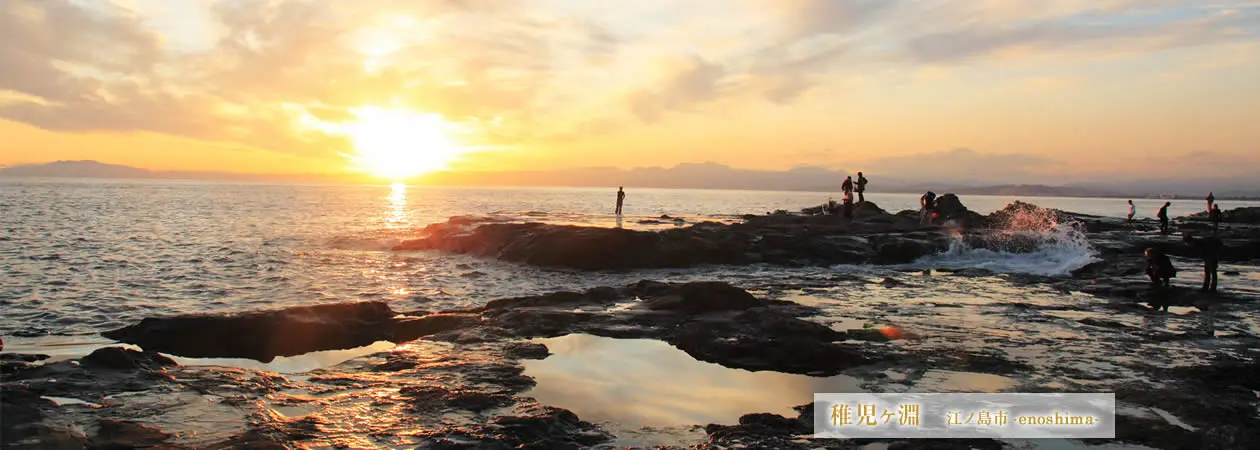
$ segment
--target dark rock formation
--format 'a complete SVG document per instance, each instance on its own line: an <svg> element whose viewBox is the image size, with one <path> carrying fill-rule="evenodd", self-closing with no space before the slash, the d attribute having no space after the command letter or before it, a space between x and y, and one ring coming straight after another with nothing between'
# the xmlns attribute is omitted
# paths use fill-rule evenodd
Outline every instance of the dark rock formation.
<svg viewBox="0 0 1260 450"><path fill-rule="evenodd" d="M393 249L397 251L434 250L488 257L540 266L573 268L588 270L688 267L707 264L737 264L770 263L790 266L908 262L927 254L948 248L949 234L933 231L921 231L916 219L888 214L872 202L856 204L853 221L832 215L807 216L782 213L746 217L744 222L728 225L705 222L682 228L654 232L620 229L524 223L492 223L474 227L452 222L430 225L421 239L406 241Z"/></svg>
<svg viewBox="0 0 1260 450"><path fill-rule="evenodd" d="M388 340L392 342L404 342L450 330L470 327L481 320L479 316L474 314L464 314L452 313L450 314L433 314L415 318L401 318L394 321L390 327L391 331L388 336L382 336L381 340Z"/></svg>
<svg viewBox="0 0 1260 450"><path fill-rule="evenodd" d="M643 303L646 308L652 310L678 311L693 314L698 314L718 311L735 310L742 310L763 305L765 302L754 297L745 291L725 283L717 282L697 282L683 285L679 288L677 294L650 298Z"/></svg>
<svg viewBox="0 0 1260 450"><path fill-rule="evenodd" d="M96 350L81 359L81 364L88 367L96 367L115 370L156 370L164 367L177 365L174 361L167 357L151 351L143 352L117 347L107 347Z"/></svg>
<svg viewBox="0 0 1260 450"><path fill-rule="evenodd" d="M1260 207L1241 207L1229 210L1222 210L1222 215L1221 222L1226 223L1260 225ZM1208 221L1209 218L1207 210L1196 213L1187 216L1183 219L1195 221Z"/></svg>
<svg viewBox="0 0 1260 450"><path fill-rule="evenodd" d="M147 351L161 352L188 357L239 357L268 362L278 356L290 356L316 351L359 347L390 338L389 331L395 313L384 302L360 302L322 305L229 315L200 315L148 318L134 325L102 333L107 338L139 346Z"/></svg>

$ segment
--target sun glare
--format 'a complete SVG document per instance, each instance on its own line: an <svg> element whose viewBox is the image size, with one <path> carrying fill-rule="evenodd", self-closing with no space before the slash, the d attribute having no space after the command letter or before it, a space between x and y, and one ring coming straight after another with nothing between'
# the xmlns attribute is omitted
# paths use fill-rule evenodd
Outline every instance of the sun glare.
<svg viewBox="0 0 1260 450"><path fill-rule="evenodd" d="M438 114L422 114L401 110L366 107L351 111L357 119L342 126L343 133L351 139L357 153L353 158L358 168L374 175L396 181L443 169L466 149L451 137L451 126Z"/></svg>

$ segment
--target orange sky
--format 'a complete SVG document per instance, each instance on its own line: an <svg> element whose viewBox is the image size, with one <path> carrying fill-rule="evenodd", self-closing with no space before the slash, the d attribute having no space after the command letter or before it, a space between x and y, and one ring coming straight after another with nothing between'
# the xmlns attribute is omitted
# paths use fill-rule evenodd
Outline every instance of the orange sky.
<svg viewBox="0 0 1260 450"><path fill-rule="evenodd" d="M774 170L803 165L891 172L900 162L961 147L976 150L976 164L1062 174L1241 173L1260 159L1260 5L1249 1L1197 2L1120 0L1035 2L983 0L948 2L785 0L599 2L544 0L513 2L402 2L391 0L253 2L245 0L118 0L83 4L66 0L10 0L0 10L0 166L84 158L153 169L271 173L308 173L356 170L399 176L442 168L485 170L665 166L698 161ZM1200 165L1172 164L1188 157Z"/></svg>

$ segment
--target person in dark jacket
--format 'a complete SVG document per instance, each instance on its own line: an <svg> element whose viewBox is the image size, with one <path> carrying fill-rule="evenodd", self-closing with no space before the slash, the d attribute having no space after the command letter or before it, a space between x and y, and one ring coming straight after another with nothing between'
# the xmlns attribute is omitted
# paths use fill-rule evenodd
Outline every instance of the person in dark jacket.
<svg viewBox="0 0 1260 450"><path fill-rule="evenodd" d="M1149 247L1145 252L1146 262L1146 274L1151 279L1152 283L1158 286L1169 287L1171 278L1175 277L1176 271L1167 255L1160 251Z"/></svg>
<svg viewBox="0 0 1260 450"><path fill-rule="evenodd" d="M862 172L858 172L858 179L856 183L856 191L858 195L858 203L865 203L864 194L868 180L864 176Z"/></svg>
<svg viewBox="0 0 1260 450"><path fill-rule="evenodd" d="M1207 205L1207 209L1209 212L1213 209L1215 202L1215 198L1213 193L1209 191L1209 195L1206 198Z"/></svg>
<svg viewBox="0 0 1260 450"><path fill-rule="evenodd" d="M1220 238L1215 236L1210 236L1202 238L1196 238L1189 234L1183 234L1183 241L1198 252L1204 261L1204 279L1202 287L1199 291L1216 293L1217 289L1217 285L1218 277L1217 273L1219 260L1224 251L1224 245Z"/></svg>
<svg viewBox="0 0 1260 450"><path fill-rule="evenodd" d="M1171 204L1171 202L1167 202L1158 210L1157 214L1160 224L1160 230L1161 234L1168 234L1168 223L1169 221L1167 209Z"/></svg>
<svg viewBox="0 0 1260 450"><path fill-rule="evenodd" d="M851 176L848 176L842 184L842 191L847 194L853 192L854 188L854 184Z"/></svg>
<svg viewBox="0 0 1260 450"><path fill-rule="evenodd" d="M1213 205L1213 207L1209 213L1209 218L1213 225L1214 232L1219 231L1219 227L1220 223L1223 219L1222 211L1219 209L1219 205Z"/></svg>
<svg viewBox="0 0 1260 450"><path fill-rule="evenodd" d="M928 223L928 219L935 207L936 194L928 190L921 198L920 225Z"/></svg>

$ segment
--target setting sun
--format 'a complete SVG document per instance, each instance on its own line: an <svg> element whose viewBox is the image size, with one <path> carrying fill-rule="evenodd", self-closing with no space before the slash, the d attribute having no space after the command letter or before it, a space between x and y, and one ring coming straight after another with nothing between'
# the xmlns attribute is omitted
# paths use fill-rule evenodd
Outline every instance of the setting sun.
<svg viewBox="0 0 1260 450"><path fill-rule="evenodd" d="M342 126L342 133L351 138L357 154L352 157L358 168L374 175L393 180L400 180L422 174L445 169L450 162L466 150L451 135L450 125L438 114L421 114L408 111L370 107L364 107L352 111L356 119Z"/></svg>

